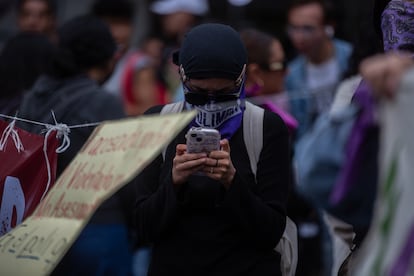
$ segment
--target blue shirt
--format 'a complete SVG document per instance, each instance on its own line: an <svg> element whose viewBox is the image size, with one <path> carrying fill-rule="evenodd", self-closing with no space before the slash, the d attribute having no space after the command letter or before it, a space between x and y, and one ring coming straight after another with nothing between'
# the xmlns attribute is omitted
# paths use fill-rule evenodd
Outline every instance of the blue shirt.
<svg viewBox="0 0 414 276"><path fill-rule="evenodd" d="M310 102L311 98L307 94L307 73L306 71L307 61L306 56L300 55L288 64L288 73L285 80L285 87L287 90L290 100L291 114L298 120L299 124L296 138L298 138L304 134L312 125L313 121L313 115L310 109ZM352 52L352 47L350 43L337 39L333 39L335 53L334 57L338 64L339 70L341 77L348 68L348 61Z"/></svg>

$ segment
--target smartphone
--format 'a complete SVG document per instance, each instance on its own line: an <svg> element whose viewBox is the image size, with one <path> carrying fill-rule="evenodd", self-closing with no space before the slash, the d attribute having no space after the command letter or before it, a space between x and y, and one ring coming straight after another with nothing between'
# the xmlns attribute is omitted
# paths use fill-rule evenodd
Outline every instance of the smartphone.
<svg viewBox="0 0 414 276"><path fill-rule="evenodd" d="M210 128L196 127L191 127L184 137L186 137L187 153L199 153L203 152L208 153L212 151L219 150L220 148L220 142L221 136L218 130Z"/></svg>

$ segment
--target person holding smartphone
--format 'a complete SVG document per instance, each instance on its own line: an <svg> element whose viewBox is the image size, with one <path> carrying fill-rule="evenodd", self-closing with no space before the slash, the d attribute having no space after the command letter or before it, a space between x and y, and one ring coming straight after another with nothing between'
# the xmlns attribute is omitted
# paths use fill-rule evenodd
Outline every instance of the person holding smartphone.
<svg viewBox="0 0 414 276"><path fill-rule="evenodd" d="M185 96L183 110L197 109L198 115L168 146L165 151L143 170L136 180L138 196L136 206L137 235L143 243L152 243L152 256L148 275L281 275L280 254L274 250L285 230L286 218L286 206L290 181L290 149L288 129L281 118L275 113L264 111L263 124L263 145L257 165L257 173L252 172L247 149L254 145L246 144L243 135L243 116L245 109L245 72L247 61L247 54L238 32L229 26L215 23L205 23L192 28L186 35L179 51L174 54L174 61L178 65ZM191 127L215 128L221 134L220 149L209 152L188 153L185 135ZM161 112L162 105L148 109L147 114Z"/></svg>

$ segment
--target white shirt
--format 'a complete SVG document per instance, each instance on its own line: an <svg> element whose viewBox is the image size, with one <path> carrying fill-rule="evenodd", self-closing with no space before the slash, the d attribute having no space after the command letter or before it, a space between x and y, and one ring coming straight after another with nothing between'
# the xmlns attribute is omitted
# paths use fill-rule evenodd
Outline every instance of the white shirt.
<svg viewBox="0 0 414 276"><path fill-rule="evenodd" d="M310 96L314 99L313 103L312 110L319 113L328 109L332 103L335 90L336 86L340 79L340 73L339 66L335 58L331 58L331 59L321 64L315 65L317 64L307 63L306 67L307 77L307 87L310 92Z"/></svg>

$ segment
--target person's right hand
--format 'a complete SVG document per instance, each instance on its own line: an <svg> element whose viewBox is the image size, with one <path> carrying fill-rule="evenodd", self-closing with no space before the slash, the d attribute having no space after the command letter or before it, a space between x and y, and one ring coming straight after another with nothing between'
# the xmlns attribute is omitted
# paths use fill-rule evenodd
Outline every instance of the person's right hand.
<svg viewBox="0 0 414 276"><path fill-rule="evenodd" d="M197 171L202 170L206 162L207 154L205 153L186 153L187 147L185 144L178 144L176 147L176 154L173 160L172 174L172 178L174 186L177 187L186 182L189 176Z"/></svg>
<svg viewBox="0 0 414 276"><path fill-rule="evenodd" d="M392 99L397 91L398 86L405 71L410 67L414 65L414 62L412 58L412 54L399 52L398 53L390 52L389 53L376 55L366 59L361 63L360 72L362 76L370 85L373 88L375 95Z"/></svg>

